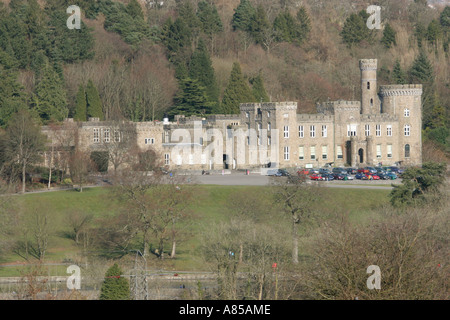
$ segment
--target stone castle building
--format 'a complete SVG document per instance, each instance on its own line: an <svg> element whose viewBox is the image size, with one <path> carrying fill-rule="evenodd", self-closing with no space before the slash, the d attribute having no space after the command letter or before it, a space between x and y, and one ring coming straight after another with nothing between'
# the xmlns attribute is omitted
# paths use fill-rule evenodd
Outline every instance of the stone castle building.
<svg viewBox="0 0 450 320"><path fill-rule="evenodd" d="M282 168L297 167L306 168L323 166L327 164L334 166L350 166L354 167L382 165L422 165L422 143L421 138L422 116L422 85L417 84L401 85L377 85L377 59L363 59L358 62L361 73L361 99L357 101L331 101L317 104L317 114L297 114L297 102L243 103L240 107L240 114L226 115L211 115L205 118L176 116L174 121L170 122L165 118L163 122L115 123L91 118L90 121L70 124L77 127L77 144L86 151L111 152L113 145L122 142L122 147L128 147L134 143L142 152L151 148L160 155L162 163L170 169L218 170L223 169L247 169L272 165ZM44 126L43 131L52 136L50 128Z"/></svg>

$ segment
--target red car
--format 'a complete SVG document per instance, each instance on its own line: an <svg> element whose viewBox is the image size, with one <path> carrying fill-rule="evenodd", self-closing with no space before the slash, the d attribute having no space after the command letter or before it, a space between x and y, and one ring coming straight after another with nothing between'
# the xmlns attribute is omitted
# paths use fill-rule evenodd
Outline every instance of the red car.
<svg viewBox="0 0 450 320"><path fill-rule="evenodd" d="M370 180L380 180L380 177L378 175L372 174L366 174L366 175L369 181Z"/></svg>
<svg viewBox="0 0 450 320"><path fill-rule="evenodd" d="M310 174L310 178L311 180L322 181L326 179L320 175L316 174L312 174L311 176Z"/></svg>
<svg viewBox="0 0 450 320"><path fill-rule="evenodd" d="M369 172L369 170L365 168L358 168L357 173L361 173L368 174Z"/></svg>

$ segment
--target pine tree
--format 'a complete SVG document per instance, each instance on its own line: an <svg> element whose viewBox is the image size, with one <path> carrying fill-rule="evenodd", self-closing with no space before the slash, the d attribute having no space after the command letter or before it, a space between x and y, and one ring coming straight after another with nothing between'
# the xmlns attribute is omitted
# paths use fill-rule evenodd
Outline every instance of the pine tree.
<svg viewBox="0 0 450 320"><path fill-rule="evenodd" d="M130 288L128 280L122 276L122 271L117 264L115 264L109 268L105 274L105 279L103 282L100 292L100 300L130 300Z"/></svg>
<svg viewBox="0 0 450 320"><path fill-rule="evenodd" d="M305 8L301 7L298 11L296 16L298 23L298 30L297 32L298 36L298 40L300 44L304 42L308 37L311 30L311 24L309 16Z"/></svg>
<svg viewBox="0 0 450 320"><path fill-rule="evenodd" d="M63 80L61 78L50 64L47 64L43 72L42 78L36 86L34 104L36 110L41 118L44 122L53 121L63 121L68 115L66 92Z"/></svg>
<svg viewBox="0 0 450 320"><path fill-rule="evenodd" d="M264 87L263 80L261 73L259 73L256 77L250 80L250 82L252 85L252 93L254 97L257 102L269 102L270 100Z"/></svg>
<svg viewBox="0 0 450 320"><path fill-rule="evenodd" d="M267 36L269 36L273 28L268 19L266 11L260 3L257 8L255 13L251 21L249 31L254 40L257 44L266 45L265 42Z"/></svg>
<svg viewBox="0 0 450 320"><path fill-rule="evenodd" d="M396 84L406 84L406 76L400 65L400 60L397 59L394 65L392 73L392 82Z"/></svg>
<svg viewBox="0 0 450 320"><path fill-rule="evenodd" d="M433 19L429 24L427 29L426 36L427 40L431 43L436 45L439 40L441 40L442 36L442 32L441 27L438 21L439 20Z"/></svg>
<svg viewBox="0 0 450 320"><path fill-rule="evenodd" d="M7 69L0 65L0 127L5 127L8 122L13 114L22 109L26 109L27 107L25 98L26 96L24 89L18 82L17 79L18 75L16 71Z"/></svg>
<svg viewBox="0 0 450 320"><path fill-rule="evenodd" d="M87 119L87 111L86 94L84 86L80 83L78 92L76 96L76 108L74 114L74 120L77 121L86 121Z"/></svg>
<svg viewBox="0 0 450 320"><path fill-rule="evenodd" d="M144 14L141 6L137 0L131 0L126 7L126 11L131 17L135 19L137 18L141 19L144 19Z"/></svg>
<svg viewBox="0 0 450 320"><path fill-rule="evenodd" d="M213 35L223 31L223 27L222 22L216 8L214 4L211 4L205 1L200 1L198 4L198 8L197 15L203 32L210 37Z"/></svg>
<svg viewBox="0 0 450 320"><path fill-rule="evenodd" d="M103 109L101 100L97 89L93 83L92 80L89 80L86 89L86 96L87 112L87 116L90 117L98 118L103 121Z"/></svg>
<svg viewBox="0 0 450 320"><path fill-rule="evenodd" d="M432 109L431 114L430 128L434 129L441 128L446 128L446 124L447 120L445 107L444 106L440 101L439 96L437 92L437 90L436 89L433 95L433 105Z"/></svg>
<svg viewBox="0 0 450 320"><path fill-rule="evenodd" d="M203 41L200 39L198 47L194 53L191 59L190 63L189 74L190 78L198 80L201 86L205 87L208 101L212 102L217 105L219 97L219 89L215 75L215 73L210 56Z"/></svg>
<svg viewBox="0 0 450 320"><path fill-rule="evenodd" d="M357 14L353 13L346 19L341 35L343 40L347 45L349 47L354 46L352 45L358 44L365 40L369 42L372 40L372 32L367 28L366 23L368 17L366 12L363 10Z"/></svg>
<svg viewBox="0 0 450 320"><path fill-rule="evenodd" d="M381 42L385 47L389 49L390 48L394 45L396 45L396 31L389 25L391 24L386 24L386 25L383 32L383 36L381 40Z"/></svg>
<svg viewBox="0 0 450 320"><path fill-rule="evenodd" d="M254 15L256 12L255 8L254 8L248 0L241 0L237 8L233 10L236 12L233 15L232 22L233 30L249 31L250 29L251 22L253 19Z"/></svg>
<svg viewBox="0 0 450 320"><path fill-rule="evenodd" d="M410 83L414 83L423 84L422 107L422 118L423 128L425 129L431 126L432 120L432 112L434 105L434 71L428 58L423 50L421 50L420 54L414 61L410 69L409 73Z"/></svg>
<svg viewBox="0 0 450 320"><path fill-rule="evenodd" d="M296 34L298 26L296 26L296 22L293 17L288 10L279 13L273 22L273 26L276 33L276 40L279 42L286 42L291 43L297 38L297 34Z"/></svg>
<svg viewBox="0 0 450 320"><path fill-rule="evenodd" d="M241 111L239 109L240 103L253 102L257 102L253 95L241 71L240 65L238 62L234 62L229 81L224 93L221 106L222 113L229 114L237 114Z"/></svg>
<svg viewBox="0 0 450 320"><path fill-rule="evenodd" d="M175 107L172 108L169 113L170 116L181 115L189 116L194 115L202 115L206 114L211 113L212 107L214 105L207 100L206 88L201 85L197 79L186 78L181 80L179 85L180 89L175 97Z"/></svg>

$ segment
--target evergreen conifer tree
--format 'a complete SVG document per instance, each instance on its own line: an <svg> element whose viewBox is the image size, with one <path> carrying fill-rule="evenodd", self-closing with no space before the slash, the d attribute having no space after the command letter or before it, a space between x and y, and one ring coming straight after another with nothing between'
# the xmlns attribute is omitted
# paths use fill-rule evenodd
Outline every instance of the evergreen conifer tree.
<svg viewBox="0 0 450 320"><path fill-rule="evenodd" d="M200 39L198 47L191 58L189 72L189 77L193 79L197 79L201 86L205 87L207 97L207 101L211 102L217 106L219 97L219 89L215 75L215 73L210 56L203 41Z"/></svg>
<svg viewBox="0 0 450 320"><path fill-rule="evenodd" d="M256 100L253 95L242 73L239 62L234 62L229 81L224 93L221 106L222 113L229 114L236 114L240 112L239 107L240 103L253 102Z"/></svg>
<svg viewBox="0 0 450 320"><path fill-rule="evenodd" d="M67 101L66 92L63 80L61 78L50 64L47 64L43 72L42 78L36 86L34 103L36 110L41 118L44 122L53 121L63 121L68 115Z"/></svg>
<svg viewBox="0 0 450 320"><path fill-rule="evenodd" d="M383 32L383 36L381 40L382 44L387 48L389 49L390 48L394 45L396 45L396 33L394 29L392 28L390 24L386 24L386 25Z"/></svg>
<svg viewBox="0 0 450 320"><path fill-rule="evenodd" d="M392 82L396 84L405 84L406 82L406 76L400 65L400 60L397 59L394 65L392 73Z"/></svg>
<svg viewBox="0 0 450 320"><path fill-rule="evenodd" d="M90 79L87 84L86 91L87 116L89 117L93 117L98 118L103 121L103 109L101 100L97 89L93 83Z"/></svg>
<svg viewBox="0 0 450 320"><path fill-rule="evenodd" d="M249 31L250 29L250 25L256 11L255 9L249 1L250 0L241 0L238 6L234 11L235 11L233 15L232 22L233 30Z"/></svg>
<svg viewBox="0 0 450 320"><path fill-rule="evenodd" d="M252 89L252 93L254 97L257 102L269 102L270 100L264 87L263 79L261 73L259 73L255 78L251 79Z"/></svg>
<svg viewBox="0 0 450 320"><path fill-rule="evenodd" d="M127 278L121 277L122 271L118 265L115 264L109 268L105 274L105 278L102 285L100 292L99 300L130 300L130 287Z"/></svg>
<svg viewBox="0 0 450 320"><path fill-rule="evenodd" d="M86 121L87 119L87 111L86 94L84 86L80 83L79 88L79 89L76 96L76 108L74 114L74 120L77 121Z"/></svg>

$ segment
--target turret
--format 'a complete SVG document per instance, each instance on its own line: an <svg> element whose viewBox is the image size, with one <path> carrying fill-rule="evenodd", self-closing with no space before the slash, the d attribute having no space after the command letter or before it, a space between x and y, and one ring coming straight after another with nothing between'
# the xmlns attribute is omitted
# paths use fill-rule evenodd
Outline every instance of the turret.
<svg viewBox="0 0 450 320"><path fill-rule="evenodd" d="M361 114L373 114L380 113L379 102L377 94L377 59L363 59L359 61L361 76Z"/></svg>

